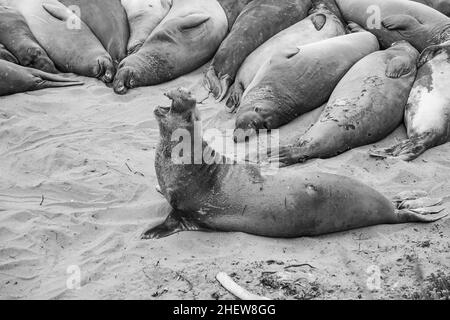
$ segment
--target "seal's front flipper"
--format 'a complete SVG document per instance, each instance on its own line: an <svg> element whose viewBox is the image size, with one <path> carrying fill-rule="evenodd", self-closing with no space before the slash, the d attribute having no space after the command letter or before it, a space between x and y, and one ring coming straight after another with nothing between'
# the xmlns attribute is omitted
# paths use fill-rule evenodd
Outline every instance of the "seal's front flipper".
<svg viewBox="0 0 450 320"><path fill-rule="evenodd" d="M382 25L389 30L405 30L415 25L420 24L420 22L415 18L409 15L394 15L386 17L382 22Z"/></svg>
<svg viewBox="0 0 450 320"><path fill-rule="evenodd" d="M243 95L244 91L244 89L241 83L237 82L235 82L235 83L231 89L229 98L228 99L226 103L226 108L225 108L227 112L232 113L240 106L241 99Z"/></svg>
<svg viewBox="0 0 450 320"><path fill-rule="evenodd" d="M398 56L393 58L388 62L385 73L387 77L391 78L396 79L409 74L415 69L415 63L411 62L411 59L405 58L407 57L402 57Z"/></svg>
<svg viewBox="0 0 450 320"><path fill-rule="evenodd" d="M446 50L450 51L450 40L441 44L435 45L430 46L425 49L424 50L421 54L419 60L418 66L420 67L432 59L442 50Z"/></svg>
<svg viewBox="0 0 450 320"><path fill-rule="evenodd" d="M183 215L183 213L179 213L174 209L169 215L165 221L161 224L146 231L141 235L141 239L143 240L164 238L182 231L207 231L201 228L194 223L189 221L182 217L178 217L178 215Z"/></svg>
<svg viewBox="0 0 450 320"><path fill-rule="evenodd" d="M367 32L365 29L358 24L350 21L347 26L350 33Z"/></svg>
<svg viewBox="0 0 450 320"><path fill-rule="evenodd" d="M67 21L70 19L78 18L71 10L62 4L58 2L56 2L60 4L58 5L51 3L43 3L42 6L45 10L46 11L55 18L62 21Z"/></svg>
<svg viewBox="0 0 450 320"><path fill-rule="evenodd" d="M373 157L386 158L398 158L405 161L411 161L417 158L427 150L426 143L425 139L417 138L411 138L391 147L387 148L375 149L369 151L369 155Z"/></svg>

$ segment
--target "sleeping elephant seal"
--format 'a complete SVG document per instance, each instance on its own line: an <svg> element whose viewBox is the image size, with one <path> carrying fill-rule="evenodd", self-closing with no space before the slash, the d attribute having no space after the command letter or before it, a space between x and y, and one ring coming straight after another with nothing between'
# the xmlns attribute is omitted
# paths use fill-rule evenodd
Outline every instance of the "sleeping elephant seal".
<svg viewBox="0 0 450 320"><path fill-rule="evenodd" d="M111 57L105 50L100 42L85 24L65 6L58 1L54 0L7 0L10 5L18 10L25 18L33 34L37 40L44 49L60 71L98 78L105 82L111 82L114 76L115 70Z"/></svg>
<svg viewBox="0 0 450 320"><path fill-rule="evenodd" d="M174 0L169 13L152 33L138 52L129 56L121 62L116 76L114 80L114 91L119 94L125 94L131 88L154 85L169 81L194 70L206 63L212 56L226 35L228 26L226 16L220 4L215 0Z"/></svg>
<svg viewBox="0 0 450 320"><path fill-rule="evenodd" d="M10 52L0 43L0 59L3 60L17 64L19 63L15 56Z"/></svg>
<svg viewBox="0 0 450 320"><path fill-rule="evenodd" d="M341 79L354 64L364 57L373 52L379 50L379 45L375 36L368 32L359 32L337 37L306 45L298 48L293 48L273 56L259 71L247 92L237 113L234 136L235 142L242 142L249 137L257 133L261 129L276 129L303 114L319 107L326 103L331 94Z"/></svg>
<svg viewBox="0 0 450 320"><path fill-rule="evenodd" d="M405 107L416 76L416 66L419 56L418 51L407 42L398 42L385 51L378 51L367 56L354 65L339 83L333 92L327 105L316 123L292 145L280 148L277 153L277 160L284 165L288 165L305 161L312 158L326 158L335 156L350 149L376 142L382 140L402 123Z"/></svg>
<svg viewBox="0 0 450 320"><path fill-rule="evenodd" d="M199 151L211 156L218 161L195 161L196 156L190 152L186 153L188 163L177 164L172 156L180 142L173 139L174 134L181 134L188 138L184 142L188 148L202 138L200 130L194 130L194 124L199 118L196 101L186 90L178 89L166 95L173 100L172 107L157 107L154 112L159 124L160 134L160 141L156 151L155 168L162 193L169 203L173 210L164 223L149 230L142 235L144 239L164 237L180 231L208 230L215 231L244 232L262 236L287 238L319 235L379 224L388 224L412 222L431 222L446 216L441 207L434 207L417 209L418 204L424 205L426 201L403 202L401 206L397 207L377 191L351 178L324 173L289 168L281 169L274 175L263 175L259 166L240 164L225 164L220 161L223 157L216 153L204 140ZM434 200L427 205L439 204L440 200Z"/></svg>
<svg viewBox="0 0 450 320"><path fill-rule="evenodd" d="M45 51L38 43L28 26L22 14L12 7L0 6L0 41L17 59L19 64L23 66L39 69L47 72L56 73L58 72L54 64Z"/></svg>
<svg viewBox="0 0 450 320"><path fill-rule="evenodd" d="M129 37L129 29L127 17L125 10L122 6L120 0L58 0L68 7L73 6L77 6L79 9L81 14L80 18L90 29L103 45L103 46L110 55L116 65L123 59L126 57L127 46Z"/></svg>
<svg viewBox="0 0 450 320"><path fill-rule="evenodd" d="M392 43L404 40L410 42L420 53L430 45L439 44L450 39L450 19L439 12L425 5L413 1L399 0L336 0L346 21L351 21L360 25L365 29L377 36L383 48L389 48Z"/></svg>
<svg viewBox="0 0 450 320"><path fill-rule="evenodd" d="M172 0L121 0L121 4L125 9L127 14L130 30L130 35L127 47L128 55L138 51L154 29L155 29L168 13L172 5Z"/></svg>
<svg viewBox="0 0 450 320"><path fill-rule="evenodd" d="M450 16L450 0L411 0L413 1L421 3L433 8L444 14L448 16Z"/></svg>
<svg viewBox="0 0 450 320"><path fill-rule="evenodd" d="M406 108L404 119L407 131L408 139L393 147L389 148L371 151L370 154L376 157L396 157L406 161L410 161L415 159L429 149L450 141L450 42L444 44L426 49L423 53L419 65L424 64L418 69L417 77L410 95Z"/></svg>
<svg viewBox="0 0 450 320"><path fill-rule="evenodd" d="M11 94L37 90L48 88L65 87L80 85L84 83L77 81L62 77L58 75L47 73L40 70L29 68L14 64L8 61L0 60L0 96L9 95Z"/></svg>
<svg viewBox="0 0 450 320"><path fill-rule="evenodd" d="M205 76L205 83L207 87L213 94L216 99L221 100L225 97L242 63L248 55L270 38L279 32L303 19L307 16L311 6L311 0L260 0L250 2L243 10L236 20L229 34L220 46Z"/></svg>
<svg viewBox="0 0 450 320"><path fill-rule="evenodd" d="M339 18L332 12L328 8L326 4L321 3L312 9L309 17L297 23L275 35L259 47L247 57L240 68L233 86L230 88L230 96L226 103L227 111L232 112L239 106L241 98L245 90L253 80L257 72L266 61L275 53L293 46L300 46L342 35L346 33L345 27Z"/></svg>

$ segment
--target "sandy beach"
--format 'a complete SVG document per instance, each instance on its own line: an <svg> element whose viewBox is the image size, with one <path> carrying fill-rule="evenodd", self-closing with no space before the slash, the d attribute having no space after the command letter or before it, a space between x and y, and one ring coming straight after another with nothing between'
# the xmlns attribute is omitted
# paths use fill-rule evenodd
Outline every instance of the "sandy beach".
<svg viewBox="0 0 450 320"><path fill-rule="evenodd" d="M450 273L450 218L431 224L383 225L313 238L273 239L237 233L184 232L161 240L141 241L138 236L148 227L160 223L168 213L167 201L155 190L156 181L154 160L159 134L152 110L156 105L169 103L163 93L172 88L182 86L193 89L200 101L206 94L201 87L203 68L164 85L131 90L126 96L115 95L111 89L95 79L75 77L85 82L85 86L62 89L50 89L0 98L0 299L234 299L215 279L217 272L226 271L238 283L254 293L277 299L398 299L411 298L427 284L426 278L439 272ZM446 210L450 212L450 142L428 151L416 161L409 163L398 160L370 158L367 152L373 145L356 149L332 159L312 161L296 166L354 177L377 189L390 198L403 191L425 190L433 197L443 197ZM223 104L209 98L199 106L205 127L224 129L233 128L233 117L224 111ZM406 137L402 126L376 146L388 146ZM67 286L74 265L81 271L81 286L76 288ZM306 130L317 117L319 109L297 121ZM378 273L380 282L377 289L370 285Z"/></svg>

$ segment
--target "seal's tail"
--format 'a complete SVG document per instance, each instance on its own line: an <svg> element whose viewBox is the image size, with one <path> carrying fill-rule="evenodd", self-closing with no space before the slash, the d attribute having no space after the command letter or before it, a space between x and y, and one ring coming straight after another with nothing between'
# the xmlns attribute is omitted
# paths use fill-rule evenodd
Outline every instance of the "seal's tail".
<svg viewBox="0 0 450 320"><path fill-rule="evenodd" d="M396 212L400 223L415 222L434 222L447 216L448 212L443 212L445 208L442 204L443 199L439 198L428 198L426 193L421 191L410 192L401 194L394 198L394 203L397 209Z"/></svg>

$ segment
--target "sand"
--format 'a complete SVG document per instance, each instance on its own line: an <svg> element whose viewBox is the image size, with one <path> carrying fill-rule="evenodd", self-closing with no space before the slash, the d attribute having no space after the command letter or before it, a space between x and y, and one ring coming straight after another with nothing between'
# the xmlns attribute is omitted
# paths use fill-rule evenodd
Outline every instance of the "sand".
<svg viewBox="0 0 450 320"><path fill-rule="evenodd" d="M277 299L357 299L408 298L423 287L423 279L439 270L448 273L450 264L450 222L448 218L432 224L383 225L313 238L273 239L238 233L185 232L161 240L141 241L138 236L147 228L162 221L167 213L166 201L155 189L154 154L159 135L152 111L156 105L169 103L162 93L171 88L182 86L194 89L200 100L205 93L199 88L204 68L164 85L137 89L124 96L119 96L95 79L76 77L85 81L85 86L62 89L50 89L0 98L0 299L234 299L214 279L219 271L228 272L234 280L254 293ZM332 159L311 161L299 166L354 177L374 187L390 197L407 190L424 190L434 197L444 197L446 209L450 212L450 143L429 151L412 163L395 160L378 160L368 157L367 152L373 145L356 149ZM206 127L231 128L234 121L211 97L200 106ZM404 129L400 128L376 146L387 146L405 137ZM319 114L317 110L299 121L307 128ZM73 270L80 270L80 287L73 280Z"/></svg>

